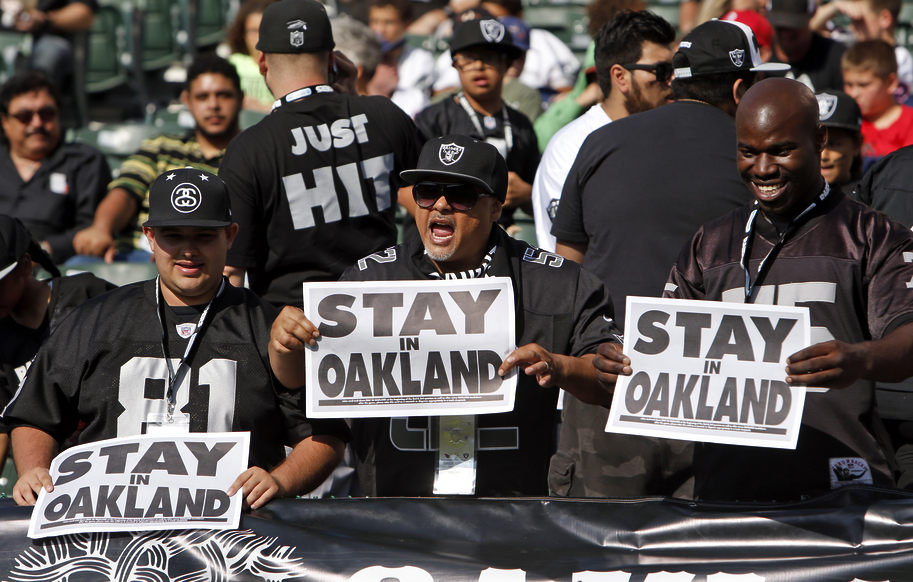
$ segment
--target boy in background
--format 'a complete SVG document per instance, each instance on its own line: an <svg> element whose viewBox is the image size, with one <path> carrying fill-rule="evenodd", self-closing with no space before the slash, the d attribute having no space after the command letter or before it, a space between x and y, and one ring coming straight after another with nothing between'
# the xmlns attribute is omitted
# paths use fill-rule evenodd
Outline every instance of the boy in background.
<svg viewBox="0 0 913 582"><path fill-rule="evenodd" d="M894 93L898 86L897 75L897 63L893 47L881 40L869 40L856 43L845 52L841 61L845 92L855 99L863 115L862 132L864 140L862 152L865 158L879 158L907 145L913 144L913 108L897 103Z"/></svg>
<svg viewBox="0 0 913 582"><path fill-rule="evenodd" d="M830 20L839 14L845 15L850 21L850 32L857 41L881 39L894 48L897 65L898 87L895 96L897 103L906 103L910 98L913 85L913 56L907 48L896 45L895 29L902 6L902 0L835 0L819 7L810 24L810 28L826 34Z"/></svg>

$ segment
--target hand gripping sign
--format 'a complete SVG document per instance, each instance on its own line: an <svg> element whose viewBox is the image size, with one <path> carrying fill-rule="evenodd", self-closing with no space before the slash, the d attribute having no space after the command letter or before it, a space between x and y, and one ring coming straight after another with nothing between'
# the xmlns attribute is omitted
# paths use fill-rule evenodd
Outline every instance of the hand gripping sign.
<svg viewBox="0 0 913 582"><path fill-rule="evenodd" d="M633 376L621 376L616 386L606 431L638 435L727 444L795 449L803 412L806 387L786 384L786 358L810 344L810 322L807 308L637 297L627 297L624 352L632 361Z"/></svg>
<svg viewBox="0 0 913 582"><path fill-rule="evenodd" d="M316 345L306 350L306 414L312 418L388 417L498 413L513 410L516 381L516 369L502 379L496 372L505 358L515 349L513 289L509 278L494 277L470 280L336 283L309 283L304 285L304 307L306 316L318 327L321 336Z"/></svg>
<svg viewBox="0 0 913 582"><path fill-rule="evenodd" d="M160 435L141 435L100 441L67 449L53 460L49 471L55 488L50 493L42 489L31 517L28 535L32 539L83 532L110 532L191 529L235 529L239 526L243 495L237 494L230 498L225 493L237 477L248 468L249 432L229 433L191 433Z"/></svg>

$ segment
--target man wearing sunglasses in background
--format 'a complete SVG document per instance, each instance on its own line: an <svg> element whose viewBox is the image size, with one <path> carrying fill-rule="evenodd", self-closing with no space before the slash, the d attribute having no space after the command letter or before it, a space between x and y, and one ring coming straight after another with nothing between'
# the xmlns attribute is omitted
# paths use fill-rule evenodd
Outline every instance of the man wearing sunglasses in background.
<svg viewBox="0 0 913 582"><path fill-rule="evenodd" d="M671 102L672 53L671 45L675 39L675 28L661 17L647 11L634 11L624 10L601 28L595 40L595 59L598 82L604 99L554 135L543 153L532 188L532 199L538 247L555 252L555 240L550 231L565 180L580 147L590 133L612 121Z"/></svg>
<svg viewBox="0 0 913 582"><path fill-rule="evenodd" d="M467 135L494 145L506 160L509 173L507 196L503 207L511 213L515 207L525 208L531 215L530 199L532 184L539 161L539 154L536 137L529 118L502 102L501 93L504 77L513 61L523 56L524 52L514 44L511 34L502 23L494 19L483 18L464 22L458 25L451 40L451 50L454 68L459 72L461 91L455 96L427 108L416 116L415 121L424 141L451 134Z"/></svg>
<svg viewBox="0 0 913 582"><path fill-rule="evenodd" d="M500 375L519 367L516 403L513 412L475 416L476 496L546 496L548 464L552 446L558 385L591 404L609 404L612 393L599 388L591 361L599 338L617 342L612 303L604 286L595 277L572 262L512 238L496 223L506 196L508 179L506 164L496 148L466 136L454 135L428 141L422 150L417 169L402 172L402 178L413 184L416 218L421 237L377 254L381 261L367 260L345 271L342 281L409 280L448 280L495 276L510 277L515 287L517 349L501 364ZM370 496L432 496L438 459L431 418L358 419L353 422L354 444L363 494ZM312 344L320 336L313 324L296 308L286 307L275 322L271 335L272 352L281 354L284 364L274 363L274 370L284 386L299 387L304 384L304 341ZM620 352L615 351L615 373L631 372Z"/></svg>
<svg viewBox="0 0 913 582"><path fill-rule="evenodd" d="M105 158L98 150L82 143L63 143L59 112L60 98L58 90L43 73L33 72L11 78L0 90L0 118L6 139L0 146L0 212L20 219L58 265L74 254L72 239L77 232L92 224L95 209L106 194L106 186L111 177Z"/></svg>
<svg viewBox="0 0 913 582"><path fill-rule="evenodd" d="M593 271L608 287L623 326L626 296L660 297L670 268L681 249L702 224L744 205L752 198L737 172L734 114L742 96L761 71L786 70L783 64L762 64L756 37L745 24L713 20L697 27L683 39L672 60L675 75L672 85L675 103L616 121L593 132L585 141L566 180L552 230L557 239L557 252ZM686 442L604 433L608 411L566 397L559 449L552 462L550 486L559 494L584 497L679 495L690 497L691 447Z"/></svg>

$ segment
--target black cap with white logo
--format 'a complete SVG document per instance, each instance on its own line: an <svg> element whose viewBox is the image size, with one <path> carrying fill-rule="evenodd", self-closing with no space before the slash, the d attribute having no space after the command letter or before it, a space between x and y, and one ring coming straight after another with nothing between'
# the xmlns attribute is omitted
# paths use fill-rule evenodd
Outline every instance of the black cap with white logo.
<svg viewBox="0 0 913 582"><path fill-rule="evenodd" d="M485 142L478 141L465 135L450 135L428 141L422 149L416 169L401 171L400 176L412 185L422 181L436 181L442 178L451 181L455 180L478 186L503 203L506 198L508 172L505 160L496 147Z"/></svg>
<svg viewBox="0 0 913 582"><path fill-rule="evenodd" d="M740 22L713 20L704 23L693 29L680 43L679 48L673 57L674 75L679 79L707 75L716 75L746 71L785 71L790 69L789 64L775 63L764 63L761 59L758 42L750 27Z"/></svg>
<svg viewBox="0 0 913 582"><path fill-rule="evenodd" d="M495 19L484 19L468 20L457 25L450 42L451 56L470 48L491 48L506 53L510 59L514 60L523 56L525 52L521 48L514 44L511 33L504 24Z"/></svg>
<svg viewBox="0 0 913 582"><path fill-rule="evenodd" d="M264 53L305 53L332 50L335 46L330 22L324 6L315 0L282 0L268 6L263 13L259 30L259 38L256 48Z"/></svg>
<svg viewBox="0 0 913 582"><path fill-rule="evenodd" d="M152 184L149 195L149 218L142 226L149 227L178 226L213 228L228 227L232 222L229 196L224 182L216 175L203 170L188 167L164 172Z"/></svg>
<svg viewBox="0 0 913 582"><path fill-rule="evenodd" d="M844 92L830 90L816 95L819 108L819 122L827 127L839 128L857 132L861 132L862 120L861 111L856 101Z"/></svg>

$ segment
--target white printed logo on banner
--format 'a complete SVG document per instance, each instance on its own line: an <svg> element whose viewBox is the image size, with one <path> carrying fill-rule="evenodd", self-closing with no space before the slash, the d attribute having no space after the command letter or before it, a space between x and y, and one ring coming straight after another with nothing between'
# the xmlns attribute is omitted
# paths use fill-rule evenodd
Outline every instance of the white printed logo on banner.
<svg viewBox="0 0 913 582"><path fill-rule="evenodd" d="M808 308L630 297L627 301L624 352L632 361L633 376L621 376L616 386L606 431L647 436L716 443L791 449L796 447L806 392L805 386L791 386L785 382L786 358L811 344Z"/></svg>
<svg viewBox="0 0 913 582"><path fill-rule="evenodd" d="M336 283L311 283L304 285L304 311L322 334L316 345L306 351L306 413L311 418L400 417L436 415L466 415L512 411L516 381L516 369L503 378L496 373L505 358L515 349L513 289L509 278L495 277L474 280Z"/></svg>

